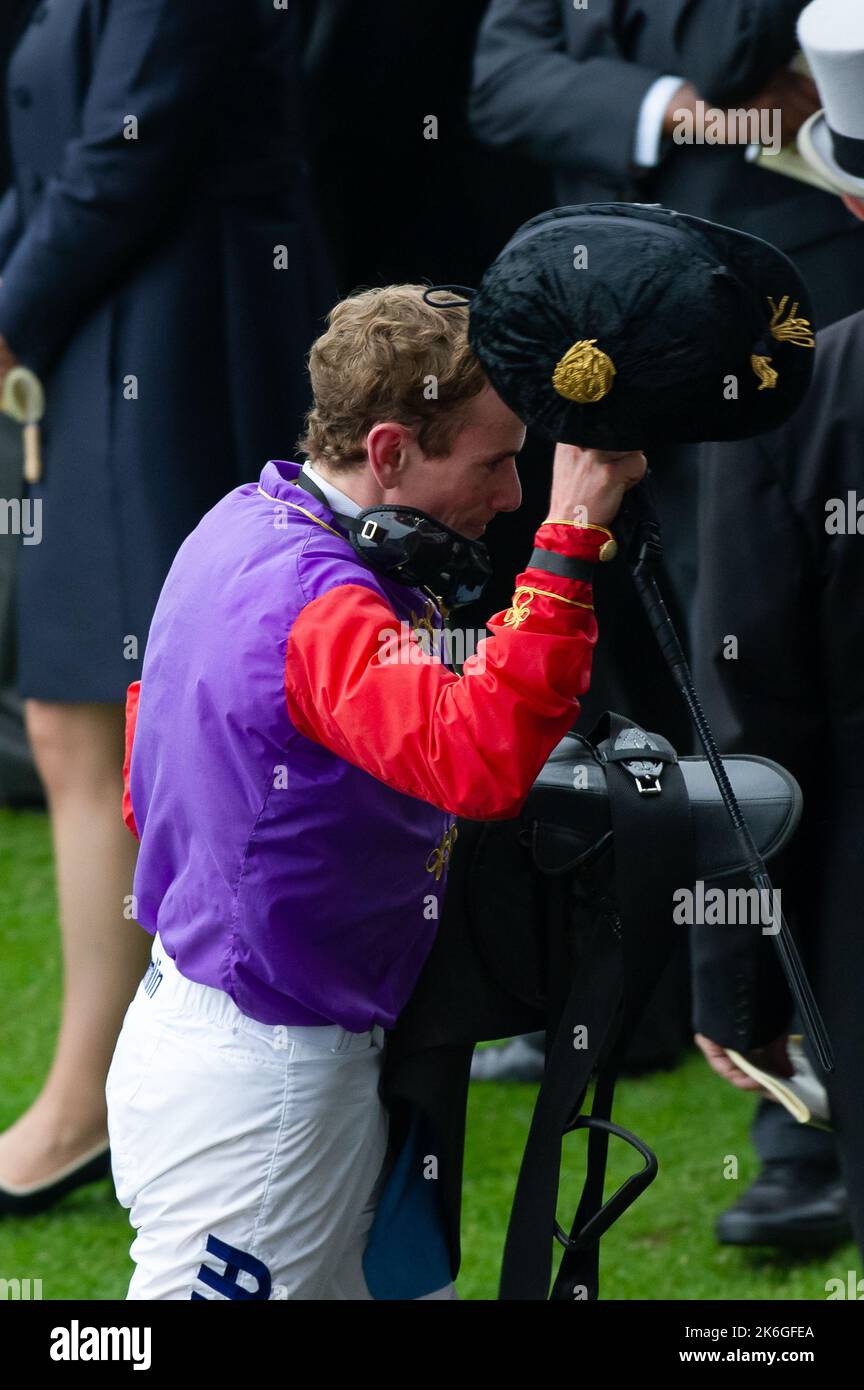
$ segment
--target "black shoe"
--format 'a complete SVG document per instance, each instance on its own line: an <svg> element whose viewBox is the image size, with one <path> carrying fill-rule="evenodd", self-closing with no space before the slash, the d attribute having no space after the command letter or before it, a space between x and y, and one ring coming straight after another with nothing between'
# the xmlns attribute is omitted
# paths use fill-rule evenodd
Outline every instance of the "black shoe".
<svg viewBox="0 0 864 1390"><path fill-rule="evenodd" d="M29 1215L44 1211L52 1206L61 1198L77 1188L99 1180L111 1174L110 1148L106 1143L96 1150L92 1150L81 1159L61 1170L51 1179L42 1183L19 1187L0 1184L0 1214L17 1215Z"/></svg>
<svg viewBox="0 0 864 1390"><path fill-rule="evenodd" d="M852 1238L846 1187L836 1168L783 1160L768 1161L757 1178L737 1202L717 1218L716 1233L719 1243L741 1246L760 1245L821 1249L830 1249Z"/></svg>

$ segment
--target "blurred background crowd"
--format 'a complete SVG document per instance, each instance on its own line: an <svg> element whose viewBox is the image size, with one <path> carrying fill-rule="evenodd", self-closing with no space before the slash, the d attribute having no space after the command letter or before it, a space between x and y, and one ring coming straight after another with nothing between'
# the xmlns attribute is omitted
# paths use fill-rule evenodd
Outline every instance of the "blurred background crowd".
<svg viewBox="0 0 864 1390"><path fill-rule="evenodd" d="M38 1185L85 1156L105 1175L104 1079L123 1014L146 964L151 939L122 919L137 848L119 817L125 688L140 675L150 616L176 549L206 510L274 457L291 459L308 403L304 356L334 301L362 286L424 281L472 286L520 223L554 204L614 201L656 202L767 238L794 259L810 288L819 332L864 310L864 226L835 190L775 170L740 143L683 145L671 139L673 110L699 102L780 112L785 142L824 104L812 80L794 65L801 0L440 0L433 6L394 0L183 0L5 0L0 18L0 381L19 362L39 373L49 402L41 433L42 478L23 482L20 426L0 414L0 497L44 502L41 543L0 533L0 807L45 807L51 821L64 971L63 1013L53 1063L38 1096L0 1135L0 1189ZM862 1121L855 1068L854 1008L831 1003L859 966L856 901L827 882L850 883L849 864L827 859L826 801L846 786L844 823L862 827L857 773L860 706L843 682L860 653L850 599L861 563L849 536L838 573L813 553L827 498L855 485L837 471L800 499L765 452L741 483L731 455L688 447L651 460L667 546L661 585L688 649L722 748L771 755L799 777L807 810L790 854L777 873L842 1061L830 1096L838 1130L855 1142L794 1122L780 1106L757 1100L751 1136L760 1162L758 1180L718 1221L720 1241L812 1250L864 1237ZM601 639L578 727L588 732L604 709L616 709L694 753L693 736L622 564L605 567L596 597ZM553 446L530 434L519 464L525 502L487 532L496 573L479 603L459 614L460 627L478 627L508 603L548 500ZM690 950L685 939L629 1052L631 1072L676 1068L692 1045ZM475 1081L536 1081L544 1064L542 1036L476 1053ZM746 631L753 639L733 674L717 660L718 636ZM851 370L830 429L858 430ZM771 973L771 961L749 959L749 940L734 969ZM830 779L816 749L831 746ZM740 532L730 573L729 530Z"/></svg>

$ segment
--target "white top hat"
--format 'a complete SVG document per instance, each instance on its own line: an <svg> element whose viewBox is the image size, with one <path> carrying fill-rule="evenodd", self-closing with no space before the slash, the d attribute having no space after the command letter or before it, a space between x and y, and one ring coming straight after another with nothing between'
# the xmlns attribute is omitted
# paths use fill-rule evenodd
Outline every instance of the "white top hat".
<svg viewBox="0 0 864 1390"><path fill-rule="evenodd" d="M812 0L798 18L798 37L823 102L823 109L809 118L798 132L798 147L803 158L838 192L864 199L864 3L860 0Z"/></svg>

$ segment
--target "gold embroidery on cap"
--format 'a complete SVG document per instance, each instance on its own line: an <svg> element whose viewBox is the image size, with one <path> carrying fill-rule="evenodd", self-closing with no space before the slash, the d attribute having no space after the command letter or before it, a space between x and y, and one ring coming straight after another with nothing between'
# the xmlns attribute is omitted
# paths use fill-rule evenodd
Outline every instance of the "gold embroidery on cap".
<svg viewBox="0 0 864 1390"><path fill-rule="evenodd" d="M777 305L771 296L766 296L772 312L770 327L771 336L778 342L788 342L794 345L809 348L815 348L815 339L810 322L805 318L798 316L799 301L794 302L784 322L783 318L791 298L786 294ZM780 374L770 365L773 359L769 356L754 354L750 359L752 368L760 381L759 391L776 388Z"/></svg>
<svg viewBox="0 0 864 1390"><path fill-rule="evenodd" d="M772 336L779 341L787 341L799 346L815 348L815 339L810 322L802 317L797 317L798 302L794 303L785 322L780 322L790 298L787 294L781 300L778 307L770 296L768 302L772 310L770 329Z"/></svg>
<svg viewBox="0 0 864 1390"><path fill-rule="evenodd" d="M595 403L604 398L611 389L616 369L610 357L596 346L597 338L577 341L564 355L557 364L553 373L552 384L558 393L568 399L582 404Z"/></svg>
<svg viewBox="0 0 864 1390"><path fill-rule="evenodd" d="M750 360L752 368L760 380L759 391L775 388L779 379L779 374L770 364L772 360L769 356L752 355Z"/></svg>

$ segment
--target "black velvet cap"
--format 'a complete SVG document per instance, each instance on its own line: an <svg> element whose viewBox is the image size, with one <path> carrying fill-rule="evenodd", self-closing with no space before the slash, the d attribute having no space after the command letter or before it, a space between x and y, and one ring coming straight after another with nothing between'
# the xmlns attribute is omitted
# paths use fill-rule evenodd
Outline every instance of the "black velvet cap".
<svg viewBox="0 0 864 1390"><path fill-rule="evenodd" d="M626 450L689 442L743 439L777 428L797 409L812 379L815 339L808 291L792 262L773 245L743 232L654 205L603 203L557 207L527 221L513 236L485 274L470 303L469 342L498 393L522 420L551 439L592 448Z"/></svg>

